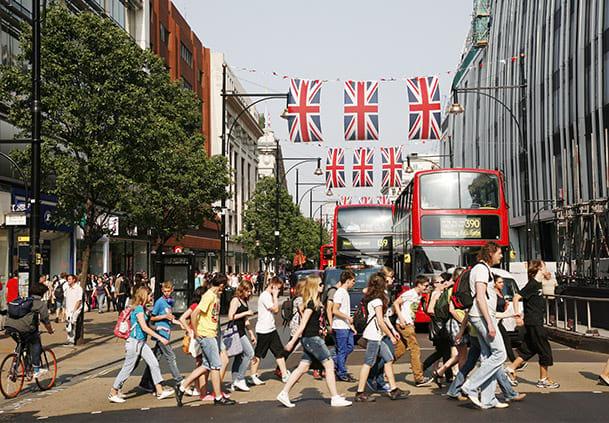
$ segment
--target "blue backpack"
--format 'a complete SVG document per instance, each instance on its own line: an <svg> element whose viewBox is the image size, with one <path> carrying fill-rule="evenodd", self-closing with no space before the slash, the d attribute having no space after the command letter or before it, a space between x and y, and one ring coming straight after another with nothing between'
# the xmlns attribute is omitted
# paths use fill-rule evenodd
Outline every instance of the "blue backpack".
<svg viewBox="0 0 609 423"><path fill-rule="evenodd" d="M19 297L12 301L8 305L8 316L13 319L19 319L24 317L32 311L33 303L33 297Z"/></svg>

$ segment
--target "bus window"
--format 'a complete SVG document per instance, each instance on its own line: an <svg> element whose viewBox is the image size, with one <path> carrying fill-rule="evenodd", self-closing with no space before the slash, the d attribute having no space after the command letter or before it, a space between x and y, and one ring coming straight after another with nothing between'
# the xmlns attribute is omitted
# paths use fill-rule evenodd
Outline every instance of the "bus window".
<svg viewBox="0 0 609 423"><path fill-rule="evenodd" d="M421 176L420 181L420 186L421 208L426 209L459 209L458 173L437 173L435 174L426 174Z"/></svg>
<svg viewBox="0 0 609 423"><path fill-rule="evenodd" d="M497 176L483 173L465 172L460 174L460 182L461 208L490 208L495 209L499 207L499 182Z"/></svg>

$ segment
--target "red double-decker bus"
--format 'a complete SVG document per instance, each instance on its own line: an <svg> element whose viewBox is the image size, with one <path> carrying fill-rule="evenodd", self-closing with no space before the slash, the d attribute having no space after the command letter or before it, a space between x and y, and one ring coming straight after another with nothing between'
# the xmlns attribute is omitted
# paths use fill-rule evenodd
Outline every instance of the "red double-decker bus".
<svg viewBox="0 0 609 423"><path fill-rule="evenodd" d="M494 241L504 249L504 260L508 261L509 236L508 213L504 195L503 179L501 173L497 171L474 169L436 169L416 173L411 181L405 188L395 202L394 225L394 258L396 278L407 286L411 286L416 275L423 274L430 276L452 271L456 267L470 266L476 263L476 257L480 247L489 241ZM417 315L417 321L426 321L420 311Z"/></svg>
<svg viewBox="0 0 609 423"><path fill-rule="evenodd" d="M359 266L391 266L393 257L393 205L340 205L335 208L333 237L334 247L334 267Z"/></svg>
<svg viewBox="0 0 609 423"><path fill-rule="evenodd" d="M328 244L321 246L320 253L320 270L324 270L327 267L334 267L333 246L334 245Z"/></svg>

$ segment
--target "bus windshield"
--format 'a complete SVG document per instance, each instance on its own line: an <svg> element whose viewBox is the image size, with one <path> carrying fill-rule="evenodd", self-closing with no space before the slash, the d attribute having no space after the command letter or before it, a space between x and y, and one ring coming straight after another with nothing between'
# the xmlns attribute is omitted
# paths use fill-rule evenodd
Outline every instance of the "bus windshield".
<svg viewBox="0 0 609 423"><path fill-rule="evenodd" d="M339 210L337 216L336 229L338 233L351 233L355 232L362 233L392 233L392 211L391 207L361 207L347 207Z"/></svg>
<svg viewBox="0 0 609 423"><path fill-rule="evenodd" d="M476 209L483 208L496 210L499 206L499 181L497 175L477 172L440 172L420 175L421 208L426 209Z"/></svg>

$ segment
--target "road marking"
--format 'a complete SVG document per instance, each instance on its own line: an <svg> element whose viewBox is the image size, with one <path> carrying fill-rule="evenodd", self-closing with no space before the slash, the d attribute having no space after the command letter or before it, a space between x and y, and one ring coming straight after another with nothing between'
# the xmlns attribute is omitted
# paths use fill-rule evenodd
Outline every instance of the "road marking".
<svg viewBox="0 0 609 423"><path fill-rule="evenodd" d="M191 406L189 407L197 407L202 405L199 403L194 403L189 405Z"/></svg>
<svg viewBox="0 0 609 423"><path fill-rule="evenodd" d="M597 394L601 394L604 392L600 391L592 391L592 393Z"/></svg>
<svg viewBox="0 0 609 423"><path fill-rule="evenodd" d="M92 411L91 414L100 414L103 412L101 411Z"/></svg>
<svg viewBox="0 0 609 423"><path fill-rule="evenodd" d="M140 409L143 411L146 411L151 409L149 407L145 407Z"/></svg>
<svg viewBox="0 0 609 423"><path fill-rule="evenodd" d="M36 419L38 420L42 420L47 419L50 417L48 416L41 416Z"/></svg>

